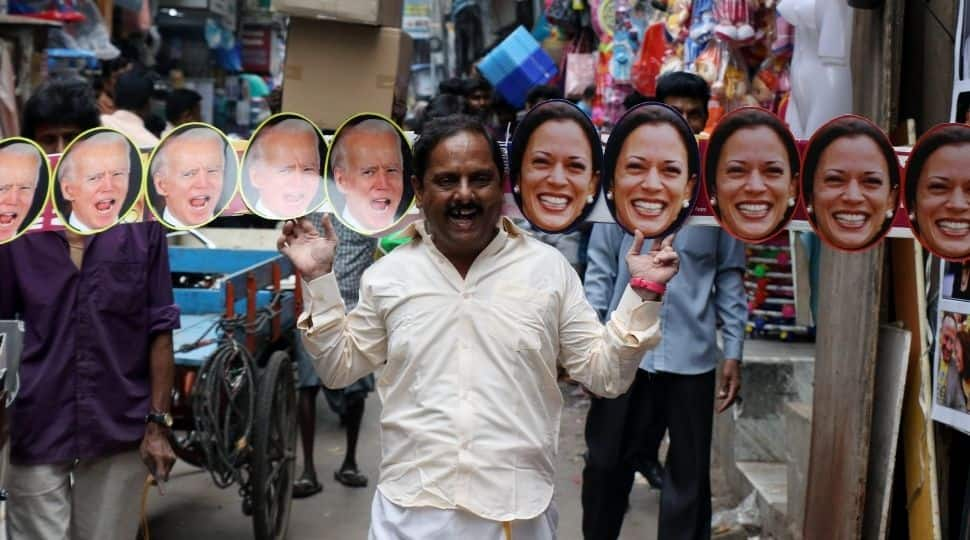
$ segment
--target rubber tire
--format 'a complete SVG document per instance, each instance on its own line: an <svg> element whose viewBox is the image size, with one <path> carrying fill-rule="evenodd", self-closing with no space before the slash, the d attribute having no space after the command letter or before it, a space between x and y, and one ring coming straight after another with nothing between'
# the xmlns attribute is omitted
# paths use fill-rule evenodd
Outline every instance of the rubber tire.
<svg viewBox="0 0 970 540"><path fill-rule="evenodd" d="M258 390L254 430L254 447L251 483L252 487L254 536L257 540L283 540L286 536L289 520L295 469L295 452L297 427L296 416L296 398L293 365L285 351L277 351L272 354L263 371ZM267 496L268 478L273 469L272 440L275 430L280 430L275 434L283 439L285 463L273 489L276 501ZM278 506L275 517L269 516L274 504ZM286 407L283 412L279 407Z"/></svg>

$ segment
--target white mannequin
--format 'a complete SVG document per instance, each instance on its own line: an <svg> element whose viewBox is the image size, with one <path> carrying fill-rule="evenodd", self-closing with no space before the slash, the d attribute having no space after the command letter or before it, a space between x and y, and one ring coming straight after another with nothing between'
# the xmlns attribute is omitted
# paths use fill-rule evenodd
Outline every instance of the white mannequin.
<svg viewBox="0 0 970 540"><path fill-rule="evenodd" d="M778 12L795 27L794 49L791 65L791 96L787 111L786 118L795 137L801 139L807 139L820 127L833 117L852 112L852 87L850 59L853 12L845 0L781 0L777 7Z"/></svg>

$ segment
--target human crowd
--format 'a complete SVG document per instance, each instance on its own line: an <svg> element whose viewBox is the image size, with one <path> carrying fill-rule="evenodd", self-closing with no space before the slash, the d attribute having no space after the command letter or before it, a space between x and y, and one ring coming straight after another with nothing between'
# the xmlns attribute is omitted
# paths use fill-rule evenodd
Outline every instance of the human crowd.
<svg viewBox="0 0 970 540"><path fill-rule="evenodd" d="M423 216L404 231L381 239L363 235L331 215L317 214L273 224L281 231L276 247L300 272L305 304L292 342L298 377L303 470L294 487L294 497L310 497L323 489L312 458L317 395L322 391L347 432L346 454L333 479L350 488L369 484L355 457L366 398L375 389L380 397L381 463L371 511L370 538L556 538L558 515L553 491L563 398L560 383L578 384L592 397L585 432L587 450L582 480L582 533L585 539L615 539L620 534L636 472L661 491L658 536L663 539L701 539L711 537L710 461L713 414L726 411L738 400L747 305L743 283L745 245L719 228L689 226L651 240L611 222L581 225L561 235L556 221L535 224L502 216L509 153L500 146L528 121L527 109L562 96L555 87L537 87L530 93L526 111L518 111L493 96L492 88L480 78L442 82L439 95L416 108L404 125L417 133L410 179L398 175L400 155L375 158L367 141L383 134L362 124L338 160L346 186L403 181ZM165 481L175 460L171 444L171 395L174 373L172 335L180 320L173 297L165 228L153 221L114 227L90 237L69 230L26 234L0 247L0 319L20 318L27 323L19 394L9 410L9 462L5 474L8 530L13 539L131 539L136 535L139 495L149 472L157 483ZM112 81L110 112L88 84L78 81L46 81L25 105L22 134L55 155L81 132L97 126L112 126L144 146L158 143L147 106L150 90L138 72L129 69ZM656 96L633 96L626 105L660 101L682 116L645 115L630 133L658 133L675 158L659 157L643 146L617 150L636 165L641 190L658 193L696 184L700 172L686 139L704 127L710 90L700 77L677 71L659 79ZM575 113L563 113L529 129L547 129L564 143L541 149L526 146L520 159L540 185L567 185L575 178L600 178L599 142ZM172 96L167 131L198 118L198 99ZM97 174L103 162L77 162L85 189L111 191L111 174ZM592 195L545 195L543 208L552 215L575 203L580 214ZM578 96L576 110L588 111L588 96ZM666 436L670 445L663 463L658 449Z"/></svg>

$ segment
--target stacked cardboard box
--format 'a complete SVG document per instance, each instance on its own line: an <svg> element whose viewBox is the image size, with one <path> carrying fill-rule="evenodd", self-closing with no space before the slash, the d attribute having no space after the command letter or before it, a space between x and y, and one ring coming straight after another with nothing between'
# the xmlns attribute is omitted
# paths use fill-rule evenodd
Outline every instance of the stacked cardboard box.
<svg viewBox="0 0 970 540"><path fill-rule="evenodd" d="M273 0L274 9L292 15L288 32L283 91L283 111L302 113L326 130L336 129L344 120L357 113L368 112L391 116L396 99L401 102L406 97L411 58L412 46L410 37L400 29L403 9L401 0Z"/></svg>

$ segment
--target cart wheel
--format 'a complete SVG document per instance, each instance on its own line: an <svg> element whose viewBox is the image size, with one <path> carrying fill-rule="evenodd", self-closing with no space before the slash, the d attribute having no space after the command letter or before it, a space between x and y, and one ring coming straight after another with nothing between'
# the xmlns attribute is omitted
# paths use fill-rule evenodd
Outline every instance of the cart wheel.
<svg viewBox="0 0 970 540"><path fill-rule="evenodd" d="M279 540L285 538L288 526L295 466L296 416L296 399L291 360L285 352L279 351L272 354L263 372L258 391L254 430L254 447L252 484L254 532L256 540Z"/></svg>
<svg viewBox="0 0 970 540"><path fill-rule="evenodd" d="M204 450L199 442L195 439L195 432L190 431L183 435L176 435L174 431L171 431L169 437L170 445L177 458L193 466L200 468L205 468L205 457Z"/></svg>

